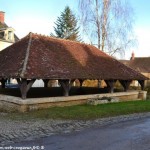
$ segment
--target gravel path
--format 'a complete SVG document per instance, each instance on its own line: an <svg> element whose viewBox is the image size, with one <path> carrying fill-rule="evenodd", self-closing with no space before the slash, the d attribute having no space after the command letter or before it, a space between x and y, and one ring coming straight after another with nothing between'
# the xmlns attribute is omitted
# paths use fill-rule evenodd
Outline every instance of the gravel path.
<svg viewBox="0 0 150 150"><path fill-rule="evenodd" d="M4 146L5 145L9 146L13 143L22 141L27 140L32 140L36 138L44 137L49 136L55 134L70 133L70 132L83 130L84 128L88 128L94 126L102 126L116 123L126 121L137 119L141 118L150 117L150 112L148 113L143 113L127 115L115 117L105 118L93 120L86 121L70 120L51 120L53 119L42 120L38 119L38 120L35 119L26 121L14 120L10 120L3 118L4 119L0 119L0 146ZM0 115L4 115L6 114L0 113Z"/></svg>

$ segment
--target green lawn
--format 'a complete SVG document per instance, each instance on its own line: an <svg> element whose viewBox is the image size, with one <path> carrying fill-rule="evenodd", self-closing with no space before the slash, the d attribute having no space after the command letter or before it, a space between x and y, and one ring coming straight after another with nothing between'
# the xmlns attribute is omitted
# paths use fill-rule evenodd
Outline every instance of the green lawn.
<svg viewBox="0 0 150 150"><path fill-rule="evenodd" d="M103 104L95 106L85 105L72 106L64 107L55 107L43 110L33 111L35 112L21 113L11 113L5 116L5 118L13 119L17 120L19 119L24 120L33 119L51 119L49 118L56 119L76 119L78 120L83 119L83 120L100 118L114 116L129 114L136 113L146 112L150 112L150 100L146 100L148 101L135 101L125 102L115 103Z"/></svg>

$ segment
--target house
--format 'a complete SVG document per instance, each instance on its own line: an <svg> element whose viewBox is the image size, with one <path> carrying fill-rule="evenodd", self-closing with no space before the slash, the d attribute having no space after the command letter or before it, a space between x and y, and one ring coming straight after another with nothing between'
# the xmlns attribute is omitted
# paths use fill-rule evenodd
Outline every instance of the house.
<svg viewBox="0 0 150 150"><path fill-rule="evenodd" d="M15 35L14 31L15 31L13 28L8 26L5 22L5 12L1 11L0 12L0 51L11 45L20 39Z"/></svg>
<svg viewBox="0 0 150 150"><path fill-rule="evenodd" d="M145 86L150 86L150 61L150 57L135 57L134 51L131 56L130 60L120 60L120 61L129 67L141 73L145 76L149 78L149 80L146 80L145 82ZM135 81L133 84L134 86L138 86L139 85L138 82Z"/></svg>
<svg viewBox="0 0 150 150"><path fill-rule="evenodd" d="M1 11L0 12L0 51L1 51L6 48L8 47L19 40L19 39L14 32L15 30L11 27L8 26L5 22L5 12ZM13 79L11 79L7 82L12 82L13 84Z"/></svg>
<svg viewBox="0 0 150 150"><path fill-rule="evenodd" d="M123 87L125 92L127 91L132 80L137 80L141 86L142 90L144 87L144 82L147 78L138 72L125 65L112 57L101 51L97 48L93 46L73 41L55 38L50 37L32 33L29 33L28 35L12 45L8 47L4 50L0 52L0 81L2 84L2 88L5 88L5 84L6 80L10 78L14 78L18 82L21 93L22 99L27 99L27 93L35 81L41 79L43 81L46 88L49 80L58 80L62 90L64 96L68 96L73 82L78 79L82 87L83 80L104 80L107 85L108 92L114 93L114 85L116 81L119 81Z"/></svg>

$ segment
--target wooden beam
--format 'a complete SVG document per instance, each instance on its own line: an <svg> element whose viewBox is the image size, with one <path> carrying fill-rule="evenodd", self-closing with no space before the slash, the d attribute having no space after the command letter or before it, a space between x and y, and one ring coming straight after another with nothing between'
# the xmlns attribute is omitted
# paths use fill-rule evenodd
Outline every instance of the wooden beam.
<svg viewBox="0 0 150 150"><path fill-rule="evenodd" d="M109 93L113 93L114 91L114 85L116 81L117 80L105 80L106 85L107 83L108 91Z"/></svg>
<svg viewBox="0 0 150 150"><path fill-rule="evenodd" d="M130 83L131 85L132 80L119 80L119 81L123 87L125 92L129 89Z"/></svg>
<svg viewBox="0 0 150 150"><path fill-rule="evenodd" d="M17 79L18 83L20 88L21 94L22 99L26 99L27 95L27 93L35 81L35 79L30 80L24 79Z"/></svg>
<svg viewBox="0 0 150 150"><path fill-rule="evenodd" d="M102 80L98 79L97 82L98 80L98 86L97 84L98 88L102 88L101 87Z"/></svg>
<svg viewBox="0 0 150 150"><path fill-rule="evenodd" d="M2 78L1 81L1 88L5 88L5 84L7 80Z"/></svg>
<svg viewBox="0 0 150 150"><path fill-rule="evenodd" d="M27 93L27 80L26 79L22 79L21 84L20 82L20 87L21 95L22 99L26 99Z"/></svg>
<svg viewBox="0 0 150 150"><path fill-rule="evenodd" d="M80 83L80 89L82 87L84 80L82 79L78 79Z"/></svg>
<svg viewBox="0 0 150 150"><path fill-rule="evenodd" d="M36 79L30 79L32 80L27 80L27 84L28 82L27 87L27 93L32 86Z"/></svg>
<svg viewBox="0 0 150 150"><path fill-rule="evenodd" d="M63 79L65 80L58 80L63 90L63 95L65 96L69 96L69 92L73 83L75 80Z"/></svg>
<svg viewBox="0 0 150 150"><path fill-rule="evenodd" d="M141 86L141 90L144 90L145 82L144 80L138 80L138 81Z"/></svg>
<svg viewBox="0 0 150 150"><path fill-rule="evenodd" d="M16 79L18 84L19 86L21 83L21 79L19 78Z"/></svg>
<svg viewBox="0 0 150 150"><path fill-rule="evenodd" d="M47 89L48 85L49 79L43 79L45 89L46 87Z"/></svg>

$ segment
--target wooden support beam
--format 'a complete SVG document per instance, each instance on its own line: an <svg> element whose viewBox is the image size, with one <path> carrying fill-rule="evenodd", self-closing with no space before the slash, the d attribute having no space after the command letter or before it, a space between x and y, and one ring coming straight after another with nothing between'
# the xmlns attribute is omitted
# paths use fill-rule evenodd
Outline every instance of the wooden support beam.
<svg viewBox="0 0 150 150"><path fill-rule="evenodd" d="M113 93L114 91L114 85L116 81L117 80L105 80L106 85L107 83L108 91L109 93Z"/></svg>
<svg viewBox="0 0 150 150"><path fill-rule="evenodd" d="M10 77L8 80L7 78L7 83L10 84L10 79L11 81Z"/></svg>
<svg viewBox="0 0 150 150"><path fill-rule="evenodd" d="M22 99L26 99L27 95L27 93L35 81L35 79L30 80L24 79L17 79L17 81L19 85L21 93L21 95Z"/></svg>
<svg viewBox="0 0 150 150"><path fill-rule="evenodd" d="M26 99L27 93L27 80L26 79L22 79L20 86L20 88L22 99Z"/></svg>
<svg viewBox="0 0 150 150"><path fill-rule="evenodd" d="M98 80L100 79L96 80L98 81L98 86L97 84L98 88L102 88L101 87L102 80Z"/></svg>
<svg viewBox="0 0 150 150"><path fill-rule="evenodd" d="M141 86L141 90L144 90L144 82L145 84L144 80L138 80L138 81Z"/></svg>
<svg viewBox="0 0 150 150"><path fill-rule="evenodd" d="M63 95L65 96L69 96L69 92L73 83L75 80L63 79L65 80L58 80L63 90Z"/></svg>
<svg viewBox="0 0 150 150"><path fill-rule="evenodd" d="M130 83L131 85L132 80L119 80L119 81L123 87L125 92L129 89Z"/></svg>
<svg viewBox="0 0 150 150"><path fill-rule="evenodd" d="M48 85L49 79L43 79L45 89L46 87L47 89Z"/></svg>
<svg viewBox="0 0 150 150"><path fill-rule="evenodd" d="M82 87L84 80L82 79L78 79L80 83L80 89Z"/></svg>
<svg viewBox="0 0 150 150"><path fill-rule="evenodd" d="M5 88L5 84L7 80L2 78L1 81L1 88Z"/></svg>
<svg viewBox="0 0 150 150"><path fill-rule="evenodd" d="M16 79L18 84L19 86L21 83L21 79L19 78Z"/></svg>

